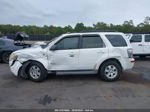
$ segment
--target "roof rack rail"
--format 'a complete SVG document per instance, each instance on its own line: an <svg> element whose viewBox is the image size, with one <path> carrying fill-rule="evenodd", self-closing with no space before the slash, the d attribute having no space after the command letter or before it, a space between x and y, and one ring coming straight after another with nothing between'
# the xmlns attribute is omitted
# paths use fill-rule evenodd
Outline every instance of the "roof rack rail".
<svg viewBox="0 0 150 112"><path fill-rule="evenodd" d="M80 31L80 33L84 33L93 32L118 32L115 30L82 30L84 31Z"/></svg>
<svg viewBox="0 0 150 112"><path fill-rule="evenodd" d="M150 32L137 32L135 33L131 33L134 34L150 34Z"/></svg>

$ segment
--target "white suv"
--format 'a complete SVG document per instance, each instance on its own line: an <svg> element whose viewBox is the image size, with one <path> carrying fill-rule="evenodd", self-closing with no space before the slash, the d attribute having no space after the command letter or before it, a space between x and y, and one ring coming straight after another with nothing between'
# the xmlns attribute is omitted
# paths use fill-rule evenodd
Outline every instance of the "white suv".
<svg viewBox="0 0 150 112"><path fill-rule="evenodd" d="M131 69L134 65L134 59L132 55L132 48L129 42L124 38L126 38L124 34L123 33L115 32L90 32L86 33L79 33L65 34L52 40L51 42L46 45L41 47L29 48L22 50L16 51L11 54L9 63L12 73L16 76L27 78L37 82L42 81L46 78L48 73L56 73L56 75L60 75L67 74L69 75L74 74L98 74L102 80L109 81L113 81L117 80L120 76L122 71L129 69Z"/></svg>
<svg viewBox="0 0 150 112"><path fill-rule="evenodd" d="M141 56L139 57L144 58L146 56L150 56L150 34L132 34L131 39L130 38L131 45L133 48L133 54L136 56Z"/></svg>

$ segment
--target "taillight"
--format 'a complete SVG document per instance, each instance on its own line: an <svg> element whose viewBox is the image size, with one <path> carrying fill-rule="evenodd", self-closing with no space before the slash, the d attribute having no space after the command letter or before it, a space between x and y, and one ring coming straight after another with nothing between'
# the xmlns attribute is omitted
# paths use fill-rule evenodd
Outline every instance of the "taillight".
<svg viewBox="0 0 150 112"><path fill-rule="evenodd" d="M133 58L133 49L131 48L127 50L128 56L129 58Z"/></svg>

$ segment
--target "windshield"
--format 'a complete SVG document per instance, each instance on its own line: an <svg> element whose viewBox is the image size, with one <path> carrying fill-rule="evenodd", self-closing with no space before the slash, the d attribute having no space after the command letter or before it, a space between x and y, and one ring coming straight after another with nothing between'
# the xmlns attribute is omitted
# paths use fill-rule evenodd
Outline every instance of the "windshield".
<svg viewBox="0 0 150 112"><path fill-rule="evenodd" d="M44 42L47 44L43 45L40 45L42 49L43 48L44 49L45 48L52 42L58 38L59 37L56 37L51 40L47 42Z"/></svg>

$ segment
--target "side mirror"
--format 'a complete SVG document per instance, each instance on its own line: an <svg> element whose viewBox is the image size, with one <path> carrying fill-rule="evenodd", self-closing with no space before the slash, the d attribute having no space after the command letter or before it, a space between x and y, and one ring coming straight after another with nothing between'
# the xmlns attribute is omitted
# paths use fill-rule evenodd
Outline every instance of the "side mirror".
<svg viewBox="0 0 150 112"><path fill-rule="evenodd" d="M55 45L54 45L49 49L52 51L53 51L57 50L57 46Z"/></svg>

